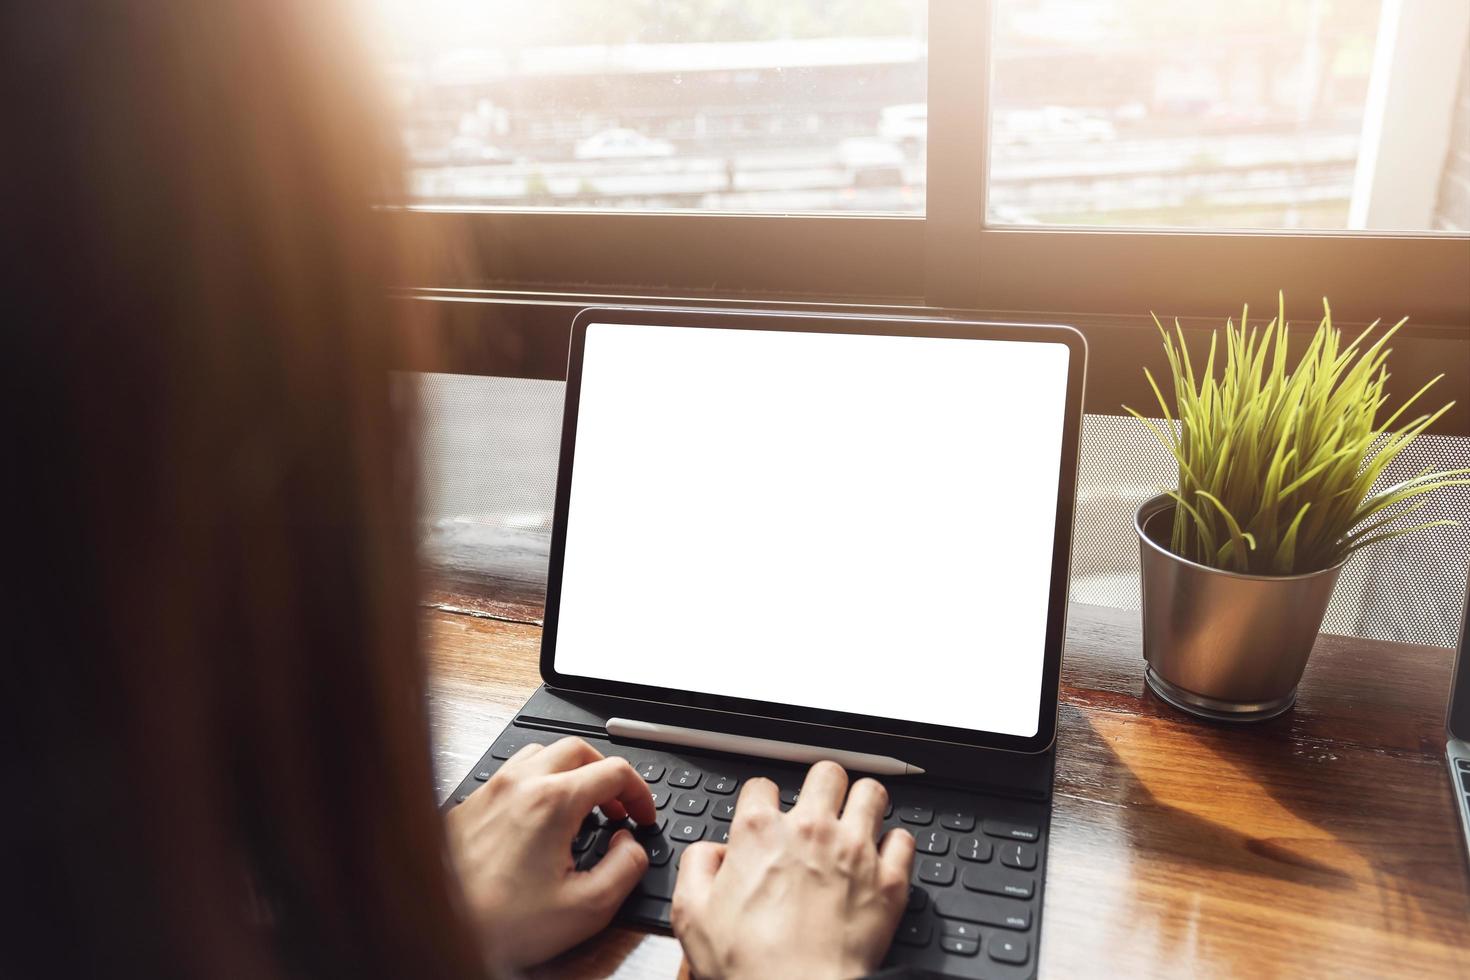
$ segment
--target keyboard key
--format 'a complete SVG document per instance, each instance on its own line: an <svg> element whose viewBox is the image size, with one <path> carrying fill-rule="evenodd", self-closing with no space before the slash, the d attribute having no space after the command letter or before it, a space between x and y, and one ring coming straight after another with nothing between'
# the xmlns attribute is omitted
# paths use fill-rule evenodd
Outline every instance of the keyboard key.
<svg viewBox="0 0 1470 980"><path fill-rule="evenodd" d="M923 919L906 919L900 922L894 941L907 946L922 947L928 945L932 939L933 931L932 923Z"/></svg>
<svg viewBox="0 0 1470 980"><path fill-rule="evenodd" d="M492 774L490 769L486 768L477 771L474 775L475 780L482 782L487 781Z"/></svg>
<svg viewBox="0 0 1470 980"><path fill-rule="evenodd" d="M491 753L493 758L501 760L507 759L527 743L524 739L516 737L500 742L493 746Z"/></svg>
<svg viewBox="0 0 1470 980"><path fill-rule="evenodd" d="M951 936L944 936L941 940L941 948L952 954L966 956L972 956L978 953L979 945L977 941L963 939Z"/></svg>
<svg viewBox="0 0 1470 980"><path fill-rule="evenodd" d="M609 847L613 842L613 836L617 831L612 824L603 824L592 836L592 844L587 853L599 858L606 854Z"/></svg>
<svg viewBox="0 0 1470 980"><path fill-rule="evenodd" d="M780 790L779 796L780 802L789 806L793 806L799 801L799 789L791 788L785 788Z"/></svg>
<svg viewBox="0 0 1470 980"><path fill-rule="evenodd" d="M715 802L712 815L714 820L728 822L732 820L736 809L736 802L733 800L720 800Z"/></svg>
<svg viewBox="0 0 1470 980"><path fill-rule="evenodd" d="M928 905L928 894L926 890L916 885L910 885L906 911L911 912L917 912L922 910Z"/></svg>
<svg viewBox="0 0 1470 980"><path fill-rule="evenodd" d="M1010 867L1026 870L1033 870L1037 864L1037 851L1034 846L1018 843L1006 843L1001 845L998 850L1001 863Z"/></svg>
<svg viewBox="0 0 1470 980"><path fill-rule="evenodd" d="M702 771L686 768L674 769L668 780L668 785L678 789L692 789L698 786L702 778Z"/></svg>
<svg viewBox="0 0 1470 980"><path fill-rule="evenodd" d="M930 858L920 859L918 864L917 875L920 880L927 883L945 886L952 884L955 879L955 870L954 865L948 862Z"/></svg>
<svg viewBox="0 0 1470 980"><path fill-rule="evenodd" d="M663 809L668 803L672 795L672 790L665 788L650 791L656 809Z"/></svg>
<svg viewBox="0 0 1470 980"><path fill-rule="evenodd" d="M949 890L936 894L935 899L935 909L939 915L947 918L960 919L980 924L1018 930L1027 930L1031 924L1031 910L1026 904L1014 900L986 895L980 895L960 890Z"/></svg>
<svg viewBox="0 0 1470 980"><path fill-rule="evenodd" d="M1457 759L1456 762L1458 768L1462 771L1470 771L1470 759Z"/></svg>
<svg viewBox="0 0 1470 980"><path fill-rule="evenodd" d="M671 835L675 841L691 842L700 840L703 836L705 827L701 822L684 819L678 819L673 822L671 829Z"/></svg>
<svg viewBox="0 0 1470 980"><path fill-rule="evenodd" d="M956 855L965 861L976 862L989 862L993 855L993 844L988 840L983 838L970 836L962 838L956 845Z"/></svg>
<svg viewBox="0 0 1470 980"><path fill-rule="evenodd" d="M1006 838L1020 841L1033 842L1037 840L1040 834L1036 827L1003 821L987 819L983 821L982 828L985 834L995 837Z"/></svg>
<svg viewBox="0 0 1470 980"><path fill-rule="evenodd" d="M728 844L729 841L730 827L726 825L720 825L711 829L710 834L710 839L716 843L723 844Z"/></svg>
<svg viewBox="0 0 1470 980"><path fill-rule="evenodd" d="M899 808L898 813L900 819L905 823L919 825L930 825L933 821L933 810L928 807L912 805Z"/></svg>
<svg viewBox="0 0 1470 980"><path fill-rule="evenodd" d="M596 865L607 852L613 831L608 825L601 826L592 834L589 845L577 861L578 870L586 870Z"/></svg>
<svg viewBox="0 0 1470 980"><path fill-rule="evenodd" d="M652 784L658 782L662 779L665 772L665 767L655 761L645 761L639 763L635 768L646 783Z"/></svg>
<svg viewBox="0 0 1470 980"><path fill-rule="evenodd" d="M733 777L718 775L712 775L705 783L704 787L707 792L722 795L728 795L734 793L739 784L738 780Z"/></svg>
<svg viewBox="0 0 1470 980"><path fill-rule="evenodd" d="M457 793L454 798L456 803L461 803L465 802L469 795L473 792L473 788L466 788Z"/></svg>
<svg viewBox="0 0 1470 980"><path fill-rule="evenodd" d="M1021 899L1029 899L1033 897L1035 888L1035 880L1032 876L1006 870L992 865L985 867L966 867L960 879L963 887L972 891Z"/></svg>
<svg viewBox="0 0 1470 980"><path fill-rule="evenodd" d="M960 811L946 811L941 813L939 819L940 825L946 829L958 832L968 832L974 829L975 819L973 815Z"/></svg>
<svg viewBox="0 0 1470 980"><path fill-rule="evenodd" d="M1470 770L1461 768L1459 774L1463 790L1468 793L1470 793Z"/></svg>
<svg viewBox="0 0 1470 980"><path fill-rule="evenodd" d="M677 867L665 861L657 865L651 864L639 883L639 889L643 894L667 900L671 900L677 877Z"/></svg>
<svg viewBox="0 0 1470 980"><path fill-rule="evenodd" d="M673 851L672 845L662 835L643 842L649 861L650 867L659 867L668 863Z"/></svg>
<svg viewBox="0 0 1470 980"><path fill-rule="evenodd" d="M708 798L699 795L686 793L678 796L674 803L674 810L679 813L690 815L701 815L708 806Z"/></svg>
<svg viewBox="0 0 1470 980"><path fill-rule="evenodd" d="M668 818L663 816L659 816L653 823L644 825L636 825L632 831L634 836L641 841L661 835L667 826Z"/></svg>
<svg viewBox="0 0 1470 980"><path fill-rule="evenodd" d="M1018 965L1026 963L1029 953L1029 943L1024 939L996 936L991 939L988 949L988 954L993 961Z"/></svg>
<svg viewBox="0 0 1470 980"><path fill-rule="evenodd" d="M922 853L933 855L942 855L947 854L950 846L950 836L936 829L917 833L916 838L917 850Z"/></svg>
<svg viewBox="0 0 1470 980"><path fill-rule="evenodd" d="M503 760L507 759L528 744L548 744L557 740L562 736L550 733L534 733L524 730L512 730L502 734L493 746L491 752L492 758Z"/></svg>
<svg viewBox="0 0 1470 980"><path fill-rule="evenodd" d="M942 920L943 935L953 937L972 942L979 942L981 938L981 932L979 927L972 923L949 920Z"/></svg>

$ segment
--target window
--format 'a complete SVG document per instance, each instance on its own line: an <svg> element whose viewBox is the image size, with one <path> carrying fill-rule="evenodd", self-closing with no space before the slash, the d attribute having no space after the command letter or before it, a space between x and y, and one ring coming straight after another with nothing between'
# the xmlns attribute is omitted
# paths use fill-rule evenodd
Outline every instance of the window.
<svg viewBox="0 0 1470 980"><path fill-rule="evenodd" d="M1470 119L1454 124L1470 107L1456 102L1456 84L1466 52L1464 16L1444 16L1439 4L1362 0L1290 0L1219 4L1159 4L1144 0L1011 0L996 6L993 49L995 83L991 113L988 219L995 224L1235 228L1426 230L1464 225L1470 189L1451 182L1442 201L1440 188L1458 156L1470 163Z"/></svg>
<svg viewBox="0 0 1470 980"><path fill-rule="evenodd" d="M444 303L437 370L560 377L568 322L579 306L624 301L834 306L904 313L946 311L1075 323L1090 339L1089 410L1110 412L1151 398L1138 369L1159 357L1147 312L1181 316L1188 331L1215 326L1247 301L1260 312L1284 289L1293 321L1315 321L1325 294L1344 325L1410 316L1395 357L1405 383L1448 369L1443 390L1458 403L1439 431L1470 433L1470 5L1461 0L1209 0L1183 5L1137 0L684 0L552 0L532 5L500 0L362 0L382 10L418 195L393 211L429 262L411 295ZM756 162L828 154L849 138L892 143L905 162L880 179L776 166L758 188ZM670 175L703 168L706 185L677 190ZM491 194L490 175L514 173L517 182Z"/></svg>
<svg viewBox="0 0 1470 980"><path fill-rule="evenodd" d="M583 209L699 209L725 211L846 211L922 213L927 129L926 5L920 0L700 0L678 4L612 0L541 0L537 3L443 2L429 5L379 0L387 25L389 79L404 116L404 145L411 164L409 194L414 201L444 204Z"/></svg>

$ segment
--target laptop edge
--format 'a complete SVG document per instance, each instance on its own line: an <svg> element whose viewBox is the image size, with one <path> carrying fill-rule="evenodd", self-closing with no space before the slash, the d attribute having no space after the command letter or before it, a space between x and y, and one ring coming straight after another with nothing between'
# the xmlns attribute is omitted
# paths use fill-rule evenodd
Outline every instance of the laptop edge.
<svg viewBox="0 0 1470 980"><path fill-rule="evenodd" d="M1470 594L1470 573L1467 574L1466 606L1462 614L1462 625L1446 716L1446 759L1467 859L1470 859L1470 662Z"/></svg>

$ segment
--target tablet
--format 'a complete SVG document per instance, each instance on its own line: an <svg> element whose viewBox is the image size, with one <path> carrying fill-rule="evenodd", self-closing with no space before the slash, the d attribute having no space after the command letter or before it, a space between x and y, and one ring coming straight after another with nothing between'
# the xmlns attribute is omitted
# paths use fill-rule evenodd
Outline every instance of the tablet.
<svg viewBox="0 0 1470 980"><path fill-rule="evenodd" d="M868 731L1019 751L1044 751L1054 740L1086 346L1079 332L1062 326L668 310L596 309L582 312L573 323L541 658L542 677L550 686Z"/></svg>

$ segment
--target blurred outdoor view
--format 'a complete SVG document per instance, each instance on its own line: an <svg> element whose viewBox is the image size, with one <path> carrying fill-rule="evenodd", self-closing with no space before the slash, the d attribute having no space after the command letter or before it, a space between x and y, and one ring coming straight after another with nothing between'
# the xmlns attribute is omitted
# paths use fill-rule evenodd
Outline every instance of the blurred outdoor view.
<svg viewBox="0 0 1470 980"><path fill-rule="evenodd" d="M391 81L404 121L404 142L412 165L410 195L420 202L523 207L801 211L923 212L926 105L926 3L922 0L487 0L375 0L382 9Z"/></svg>
<svg viewBox="0 0 1470 980"><path fill-rule="evenodd" d="M543 208L923 213L927 132L927 4L920 0L369 0L380 15L381 42L411 164L410 198L425 204ZM1452 58L1419 56L1407 27L1383 31L1383 0L1000 0L995 9L988 201L991 223L1232 228L1463 228L1470 215L1470 173L1455 183L1443 162L1459 153L1470 171L1470 100L1462 65L1470 40L1462 18L1451 31ZM1458 195L1451 207L1365 208L1373 174L1360 172L1382 142L1390 151L1433 159L1423 176L1395 178L1422 201ZM1382 120L1410 114L1414 131L1386 137ZM1425 18L1412 1L1401 16Z"/></svg>
<svg viewBox="0 0 1470 980"><path fill-rule="evenodd" d="M1378 32L1381 0L1236 0L1162 4L1155 0L1001 0L995 24L989 218L992 223L1346 229Z"/></svg>

